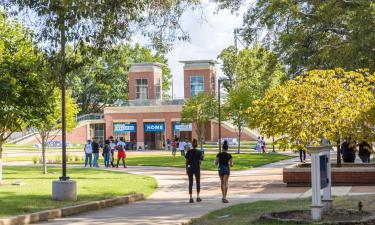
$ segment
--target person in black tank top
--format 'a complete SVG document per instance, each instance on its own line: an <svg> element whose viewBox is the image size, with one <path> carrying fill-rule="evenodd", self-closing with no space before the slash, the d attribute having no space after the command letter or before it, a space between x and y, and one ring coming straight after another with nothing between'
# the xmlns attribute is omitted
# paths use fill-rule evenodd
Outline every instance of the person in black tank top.
<svg viewBox="0 0 375 225"><path fill-rule="evenodd" d="M217 154L215 163L218 167L219 176L221 181L222 200L223 203L228 203L228 201L226 198L228 190L228 182L230 174L230 169L233 165L232 156L227 152L228 150L228 142L224 141L222 148L223 150L221 153Z"/></svg>
<svg viewBox="0 0 375 225"><path fill-rule="evenodd" d="M193 149L189 150L186 154L185 156L186 160L186 171L188 176L189 182L189 193L190 197L189 202L192 203L194 202L192 195L193 180L193 176L195 176L196 181L197 197L197 202L201 202L203 200L199 197L200 191L200 174L201 156L201 152L197 150L197 145L198 147L197 140L193 139L192 145Z"/></svg>

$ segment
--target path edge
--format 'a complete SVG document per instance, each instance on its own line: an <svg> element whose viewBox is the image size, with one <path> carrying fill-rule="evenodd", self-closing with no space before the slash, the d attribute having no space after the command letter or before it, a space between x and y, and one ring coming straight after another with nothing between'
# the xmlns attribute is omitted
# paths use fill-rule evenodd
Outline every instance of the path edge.
<svg viewBox="0 0 375 225"><path fill-rule="evenodd" d="M145 200L145 197L143 193L139 193L131 195L118 197L90 202L78 205L71 206L60 208L43 211L29 214L0 219L0 225L23 225L46 221L59 218L66 217L82 213L101 209L115 206L125 204L127 204L143 200Z"/></svg>

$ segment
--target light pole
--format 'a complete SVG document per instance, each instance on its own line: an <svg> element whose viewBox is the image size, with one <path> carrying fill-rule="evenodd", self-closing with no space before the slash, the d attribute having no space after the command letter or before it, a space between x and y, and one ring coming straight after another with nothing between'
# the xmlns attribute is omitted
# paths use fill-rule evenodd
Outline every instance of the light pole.
<svg viewBox="0 0 375 225"><path fill-rule="evenodd" d="M219 141L218 139L219 147L219 151L220 153L222 149L221 142L221 95L220 97L221 82L227 80L227 79L222 78L220 79L219 77L218 82L218 127Z"/></svg>

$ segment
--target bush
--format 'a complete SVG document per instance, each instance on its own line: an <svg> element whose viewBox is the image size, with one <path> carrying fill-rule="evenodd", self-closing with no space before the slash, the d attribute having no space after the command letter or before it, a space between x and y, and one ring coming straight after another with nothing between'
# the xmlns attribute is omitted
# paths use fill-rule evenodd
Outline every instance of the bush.
<svg viewBox="0 0 375 225"><path fill-rule="evenodd" d="M39 157L35 156L34 155L32 159L33 163L33 164L37 164L39 161Z"/></svg>
<svg viewBox="0 0 375 225"><path fill-rule="evenodd" d="M74 161L77 162L79 162L83 160L83 158L81 156L77 155L74 156Z"/></svg>
<svg viewBox="0 0 375 225"><path fill-rule="evenodd" d="M60 155L55 155L55 158L54 163L58 164L62 163L62 156Z"/></svg>
<svg viewBox="0 0 375 225"><path fill-rule="evenodd" d="M74 160L74 155L72 154L68 154L67 157L67 162L73 162Z"/></svg>

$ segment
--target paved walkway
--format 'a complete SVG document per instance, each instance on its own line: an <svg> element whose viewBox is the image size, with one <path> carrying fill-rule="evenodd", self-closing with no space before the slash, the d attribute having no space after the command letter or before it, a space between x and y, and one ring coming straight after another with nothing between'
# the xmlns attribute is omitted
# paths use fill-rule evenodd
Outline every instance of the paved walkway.
<svg viewBox="0 0 375 225"><path fill-rule="evenodd" d="M292 159L245 171L233 171L230 180L230 186L228 198L230 204L225 204L221 203L221 199L219 179L216 172L203 171L202 176L202 185L201 196L204 202L192 204L188 203L187 186L187 178L184 173L184 169L176 168L148 167L131 167L123 171L155 177L158 181L159 188L151 197L144 201L132 204L119 206L77 215L73 217L59 219L50 222L47 224L60 225L74 225L131 224L156 224L161 225L168 224L180 224L187 221L192 218L198 217L214 210L234 204L265 199L272 199L295 198L307 197L311 195L310 188L292 187L287 188L282 182L282 168L286 166L297 162L297 159ZM375 187L333 187L333 195L339 195L356 194L375 193Z"/></svg>

